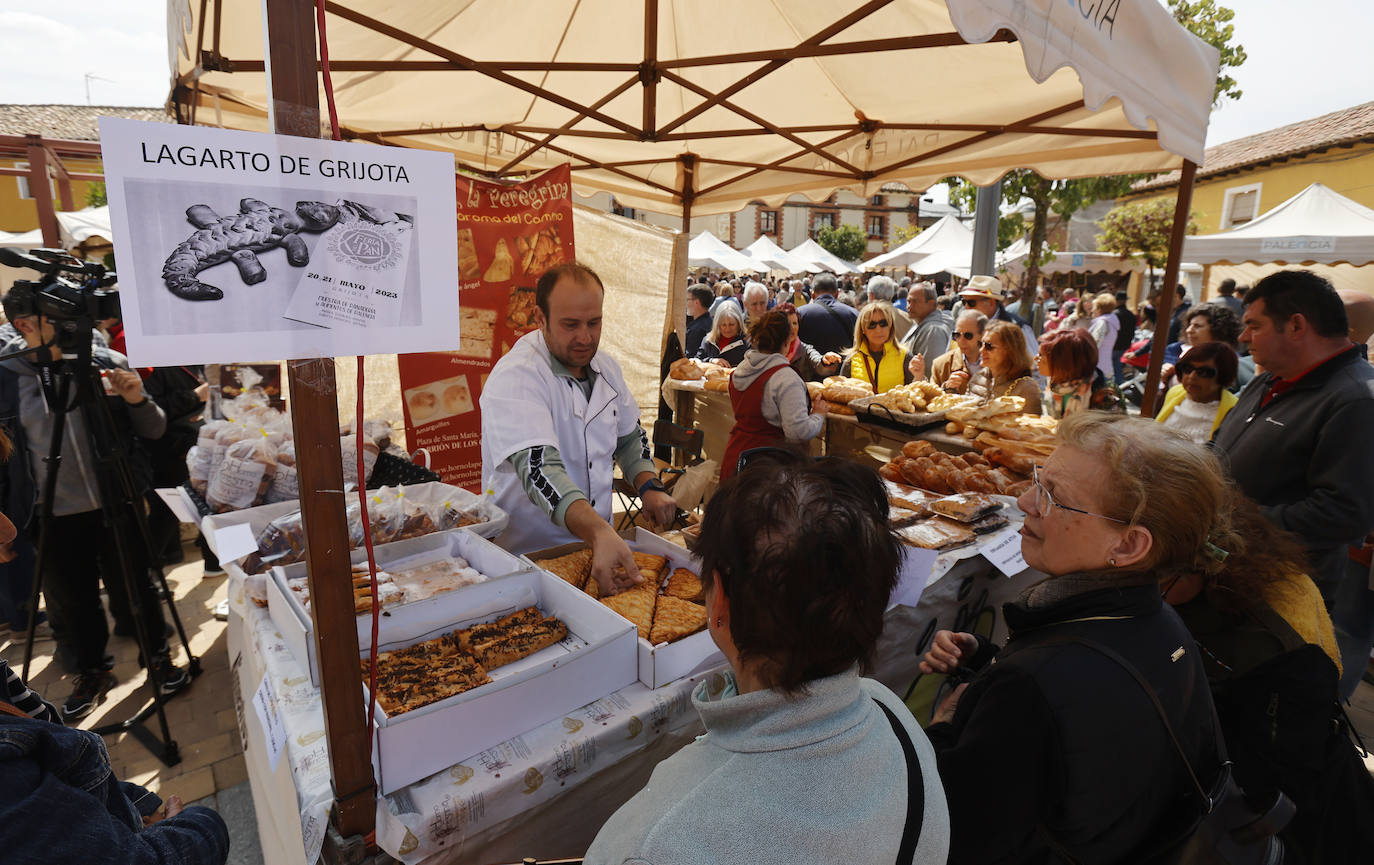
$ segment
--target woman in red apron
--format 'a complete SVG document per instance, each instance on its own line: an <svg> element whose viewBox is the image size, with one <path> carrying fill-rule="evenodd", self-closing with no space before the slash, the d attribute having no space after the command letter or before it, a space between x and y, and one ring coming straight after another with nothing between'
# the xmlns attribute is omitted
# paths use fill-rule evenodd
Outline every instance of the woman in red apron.
<svg viewBox="0 0 1374 865"><path fill-rule="evenodd" d="M791 335L790 323L784 313L774 310L763 315L753 326L749 335L753 347L731 374L729 392L735 419L721 463L720 480L724 482L735 474L741 454L751 448L810 440L823 428L827 404L819 399L813 407L805 384L782 353Z"/></svg>

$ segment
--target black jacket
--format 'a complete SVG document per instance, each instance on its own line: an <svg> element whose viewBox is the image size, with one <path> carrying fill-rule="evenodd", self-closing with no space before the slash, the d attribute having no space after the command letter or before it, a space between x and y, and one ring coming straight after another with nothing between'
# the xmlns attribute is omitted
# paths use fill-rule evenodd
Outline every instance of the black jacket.
<svg viewBox="0 0 1374 865"><path fill-rule="evenodd" d="M743 360L750 347L747 338L740 336L723 346L718 346L708 338L703 341L696 355L697 359L707 361L717 358L725 359L732 367L738 366Z"/></svg>
<svg viewBox="0 0 1374 865"><path fill-rule="evenodd" d="M1152 685L1169 714L1171 725L1200 776L1208 780L1218 768L1208 683L1192 639L1174 611L1162 603L1156 584L1086 592L1046 608L1031 610L1019 602L1003 606L1011 637L994 662L979 673L963 696L951 722L931 725L926 731L937 752L951 817L950 863L1037 863L1055 861L1045 837L1049 832L1081 863L1147 862L1146 850L1182 834L1196 815L1197 795L1150 699L1130 674L1103 655L1078 645L1054 644L1055 639L1072 635L1107 645L1130 661Z"/></svg>
<svg viewBox="0 0 1374 865"><path fill-rule="evenodd" d="M695 357L703 341L708 337L711 330L712 318L707 312L697 317L688 319L685 334L685 357Z"/></svg>
<svg viewBox="0 0 1374 865"><path fill-rule="evenodd" d="M1215 434L1213 445L1233 479L1276 525L1298 534L1307 546L1313 577L1329 606L1344 569L1347 545L1359 542L1374 526L1374 447L1369 446L1374 427L1374 370L1354 346L1302 377L1297 384L1262 407L1261 402L1275 380L1270 372L1252 379Z"/></svg>
<svg viewBox="0 0 1374 865"><path fill-rule="evenodd" d="M851 349L854 343L854 330L858 317L857 310L836 300L833 295L818 295L810 302L798 308L799 328L799 338L823 354L832 352L841 354Z"/></svg>

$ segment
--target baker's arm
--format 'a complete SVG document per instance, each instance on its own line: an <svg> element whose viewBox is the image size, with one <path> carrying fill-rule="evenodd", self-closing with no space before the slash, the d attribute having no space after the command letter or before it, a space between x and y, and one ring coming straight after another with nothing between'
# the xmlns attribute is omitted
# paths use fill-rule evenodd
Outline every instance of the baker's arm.
<svg viewBox="0 0 1374 865"><path fill-rule="evenodd" d="M575 501L588 499L586 493L577 486L567 473L565 465L557 448L547 445L542 445L524 449L512 454L508 459L521 483L527 498L548 516L555 525L566 528L566 512Z"/></svg>
<svg viewBox="0 0 1374 865"><path fill-rule="evenodd" d="M645 484L658 478L657 468L653 460L647 436L641 425L637 421L633 429L618 437L614 458L624 478L630 479L640 494L643 509L659 528L668 528L676 515L676 503L666 492L655 489L644 489Z"/></svg>

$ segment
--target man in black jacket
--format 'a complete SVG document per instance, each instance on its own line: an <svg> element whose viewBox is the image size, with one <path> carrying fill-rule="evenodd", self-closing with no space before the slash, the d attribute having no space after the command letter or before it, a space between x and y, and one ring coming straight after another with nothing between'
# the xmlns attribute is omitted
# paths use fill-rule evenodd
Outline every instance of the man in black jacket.
<svg viewBox="0 0 1374 865"><path fill-rule="evenodd" d="M710 333L712 321L709 311L714 299L714 295L709 287L703 284L697 284L688 288L686 307L687 322L685 337L685 356L690 358L696 355L702 342Z"/></svg>
<svg viewBox="0 0 1374 865"><path fill-rule="evenodd" d="M1124 380L1124 366L1121 355L1129 349L1135 337L1135 332L1137 325L1137 317L1127 306L1128 293L1124 290L1115 291L1116 308L1114 312L1118 319L1120 324L1117 336L1113 348L1112 360L1115 384L1121 385Z"/></svg>
<svg viewBox="0 0 1374 865"><path fill-rule="evenodd" d="M1249 345L1256 363L1266 371L1252 380L1218 430L1212 442L1235 481L1275 525L1296 533L1306 542L1313 577L1330 610L1344 572L1347 546L1360 543L1374 525L1374 451L1367 440L1374 427L1374 371L1348 337L1348 322L1341 299L1328 281L1308 271L1281 271L1261 279L1246 296L1241 342Z"/></svg>
<svg viewBox="0 0 1374 865"><path fill-rule="evenodd" d="M824 355L831 352L842 354L853 348L855 327L858 316L856 309L836 301L837 281L833 274L823 273L816 277L813 284L813 300L798 309L799 325L799 338Z"/></svg>

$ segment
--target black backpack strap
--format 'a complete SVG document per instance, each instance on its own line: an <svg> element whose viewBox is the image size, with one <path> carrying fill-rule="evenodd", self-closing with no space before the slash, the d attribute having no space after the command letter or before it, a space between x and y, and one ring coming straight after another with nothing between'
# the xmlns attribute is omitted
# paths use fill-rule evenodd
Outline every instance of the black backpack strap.
<svg viewBox="0 0 1374 865"><path fill-rule="evenodd" d="M892 710L875 697L874 701L886 716L903 750L908 770L908 791L907 814L896 865L910 865L914 859L916 844L921 832L924 809L924 789L921 769L913 743L908 732Z"/></svg>

